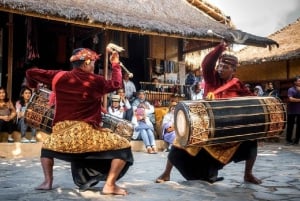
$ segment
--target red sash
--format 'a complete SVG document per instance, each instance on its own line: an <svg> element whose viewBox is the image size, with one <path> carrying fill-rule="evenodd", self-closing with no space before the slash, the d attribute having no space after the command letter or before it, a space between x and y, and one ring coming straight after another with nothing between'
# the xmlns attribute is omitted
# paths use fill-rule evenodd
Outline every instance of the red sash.
<svg viewBox="0 0 300 201"><path fill-rule="evenodd" d="M222 92L227 90L240 81L239 80L238 78L234 78L225 84L221 86L215 90L213 92L214 95L216 95Z"/></svg>

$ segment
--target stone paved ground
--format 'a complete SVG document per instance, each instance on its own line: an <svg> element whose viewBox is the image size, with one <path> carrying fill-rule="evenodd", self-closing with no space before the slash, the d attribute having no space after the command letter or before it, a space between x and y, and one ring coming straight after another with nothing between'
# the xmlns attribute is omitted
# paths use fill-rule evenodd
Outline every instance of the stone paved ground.
<svg viewBox="0 0 300 201"><path fill-rule="evenodd" d="M300 200L300 146L285 146L281 143L265 143L265 145L259 147L259 155L255 167L255 171L257 176L263 179L263 185L253 185L248 183L244 183L242 178L244 166L243 162L236 164L232 163L228 165L218 174L226 179L213 185L202 181L186 181L175 169L172 173L172 181L161 184L154 183L155 178L161 173L164 167L167 155L166 151L152 156L142 152L134 152L135 162L128 172L118 183L122 186L127 188L129 192L129 196L109 196L99 194L104 183L100 183L94 188L85 192L79 192L77 188L72 181L69 164L65 162L57 160L55 161L54 180L54 185L58 187L51 191L35 191L34 187L42 181L42 172L38 158L8 159L0 159L0 200L37 201L74 201L78 200L83 201L109 200L124 201L170 201L178 200L182 201L197 200L232 201L238 201L242 200L246 201L255 200L263 201L268 200L279 200L296 201Z"/></svg>

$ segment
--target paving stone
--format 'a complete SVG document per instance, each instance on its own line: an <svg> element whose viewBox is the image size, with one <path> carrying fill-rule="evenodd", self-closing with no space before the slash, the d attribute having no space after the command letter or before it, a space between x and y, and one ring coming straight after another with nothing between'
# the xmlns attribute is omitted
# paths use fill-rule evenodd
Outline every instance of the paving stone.
<svg viewBox="0 0 300 201"><path fill-rule="evenodd" d="M150 155L143 152L134 152L134 165L130 167L126 175L118 181L119 185L128 189L130 195L126 196L106 196L99 194L105 182L101 182L93 188L84 192L79 192L78 187L73 183L69 163L55 159L54 174L54 186L58 187L50 191L37 191L33 188L41 183L43 179L42 169L39 161L39 157L30 158L0 159L0 200L27 201L106 201L171 201L178 200L182 201L199 200L230 201L238 201L243 200L247 201L277 200L296 201L300 200L300 147L293 146L285 147L279 143L265 143L264 147L259 147L259 154L254 168L254 172L256 176L263 179L263 185L255 185L243 182L244 162L229 164L218 173L225 178L223 181L212 184L202 181L186 181L175 168L171 175L171 181L159 185L153 182L161 173L164 169L168 153L164 152Z"/></svg>

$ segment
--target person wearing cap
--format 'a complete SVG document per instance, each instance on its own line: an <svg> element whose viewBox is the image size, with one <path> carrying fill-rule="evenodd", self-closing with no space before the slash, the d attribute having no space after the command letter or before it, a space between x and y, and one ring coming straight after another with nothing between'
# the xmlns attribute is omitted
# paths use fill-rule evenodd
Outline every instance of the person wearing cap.
<svg viewBox="0 0 300 201"><path fill-rule="evenodd" d="M94 65L99 56L96 52L86 48L79 48L74 50L70 59L72 70L68 71L54 70L46 70L37 68L33 68L26 71L26 79L29 87L35 88L40 82L52 87L55 95L55 115L53 121L52 133L44 141L42 146L40 159L44 174L44 181L35 190L51 190L53 182L53 174L54 158L71 162L71 168L74 183L79 186L79 190L83 191L96 184L101 180L106 181L102 190L102 194L109 194L126 195L127 191L116 184L116 181L124 175L133 163L133 157L130 144L128 140L114 133L110 129L100 128L102 101L104 95L116 90L122 86L122 79L121 70L119 62L119 54L113 51L109 56L112 69L112 79L106 80L103 76L94 74Z"/></svg>
<svg viewBox="0 0 300 201"><path fill-rule="evenodd" d="M132 120L132 122L134 126L134 130L133 134L132 139L137 140L143 140L144 143L147 151L149 154L153 154L157 153L156 146L155 138L154 133L154 127L150 120L149 121L149 117L146 116L146 112L144 108L142 107L138 107L135 111Z"/></svg>
<svg viewBox="0 0 300 201"><path fill-rule="evenodd" d="M111 104L108 108L108 113L119 118L123 119L124 115L124 108L120 106L120 97L121 96L113 94L111 98L112 98Z"/></svg>
<svg viewBox="0 0 300 201"><path fill-rule="evenodd" d="M173 145L169 153L167 163L164 172L155 181L159 183L170 180L170 173L174 165L187 180L203 180L212 183L223 180L223 177L218 177L218 171L232 161L237 162L245 160L244 181L255 184L260 184L261 180L257 178L253 175L252 171L257 155L257 140L253 140L201 147L189 147L184 149L180 147L175 137ZM202 65L203 77L205 81L205 87L204 96L208 99L230 98L233 97L253 95L244 85L239 79L234 77L238 62L238 58L233 55L224 53L228 46L227 42L223 41L218 45L204 58Z"/></svg>

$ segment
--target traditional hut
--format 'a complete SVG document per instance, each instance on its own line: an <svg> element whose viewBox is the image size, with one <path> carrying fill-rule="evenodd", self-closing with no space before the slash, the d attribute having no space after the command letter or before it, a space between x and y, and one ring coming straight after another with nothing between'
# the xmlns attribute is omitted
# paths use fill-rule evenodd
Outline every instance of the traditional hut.
<svg viewBox="0 0 300 201"><path fill-rule="evenodd" d="M151 68L149 60L170 60L178 62L183 60L183 55L190 51L205 49L214 45L223 38L249 45L257 45L263 47L277 43L274 41L266 38L253 35L234 29L231 24L230 19L222 14L219 10L200 0L189 1L183 0L132 0L128 1L120 0L111 1L107 0L25 0L0 0L0 48L0 63L3 75L1 82L7 84L8 92L11 93L13 84L12 77L16 75L19 69L24 69L24 64L38 60L38 65L47 68L67 68L68 58L72 49L81 46L86 46L103 53L108 42L114 42L124 47L127 51L122 55L125 63L136 76L132 80L136 83L142 80L151 80ZM104 74L108 75L105 66L107 62L105 58L99 68L104 70ZM16 90L20 83L17 83Z"/></svg>
<svg viewBox="0 0 300 201"><path fill-rule="evenodd" d="M280 89L280 95L283 100L285 100L287 95L287 90L292 84L291 79L293 79L296 75L300 75L300 18L294 22L290 24L278 31L267 37L278 42L279 44L279 48L272 49L264 48L251 47L247 47L238 52L237 55L239 57L240 65L237 72L237 76L242 80L248 83L259 84L263 85L267 82L271 81L274 83L276 88Z"/></svg>

